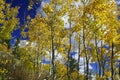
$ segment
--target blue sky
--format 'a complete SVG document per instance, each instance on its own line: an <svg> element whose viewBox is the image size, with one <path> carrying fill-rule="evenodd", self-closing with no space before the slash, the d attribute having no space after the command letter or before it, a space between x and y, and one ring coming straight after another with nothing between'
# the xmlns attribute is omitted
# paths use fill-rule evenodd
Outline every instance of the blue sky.
<svg viewBox="0 0 120 80"><path fill-rule="evenodd" d="M38 6L39 8L39 4L37 5L38 4L34 4L32 9L28 10L29 0L7 0L7 2L13 4L11 5L12 7L19 6L20 7L19 10L18 16L17 16L20 20L20 24L22 25L26 22L26 18L29 14L31 17L32 18L34 18L36 14L36 10Z"/></svg>
<svg viewBox="0 0 120 80"><path fill-rule="evenodd" d="M30 0L6 0L6 2L11 4L11 7L14 7L19 6L21 8L19 8L17 17L19 18L20 22L19 26L20 25L24 25L26 23L27 19L26 19L28 15L32 18L34 18L37 13L37 10L40 14L39 10L42 10L40 9L42 6L43 5L40 6L40 4L36 4L36 3L33 4L31 9L28 9L29 1ZM28 39L28 37L24 38L22 37L20 33L21 33L21 30L17 28L11 33L12 37L12 41L11 39L10 44L12 44L13 47L15 42L16 42L16 38L19 38L23 40ZM44 0L44 3L49 2L49 0ZM26 28L25 32L28 31Z"/></svg>
<svg viewBox="0 0 120 80"><path fill-rule="evenodd" d="M19 6L20 7L18 13L17 17L19 18L20 22L19 26L20 25L24 25L26 23L26 19L29 14L31 17L32 18L34 18L36 14L36 11L39 6L39 4L34 4L30 10L28 10L29 0L6 0L6 2L11 4L12 7ZM14 46L14 42L15 44L17 38L19 38L23 40L28 39L28 37L24 38L22 37L20 33L21 31L21 30L16 28L11 34L12 36L12 40L10 41L10 45L11 43L13 47ZM29 30L24 30L27 31Z"/></svg>
<svg viewBox="0 0 120 80"><path fill-rule="evenodd" d="M37 12L37 10L41 8L40 4L36 4L35 2L30 10L28 10L29 0L6 0L7 3L11 3L12 5L11 4L12 7L19 6L20 7L18 15L18 18L20 18L20 24L22 25L26 22L26 18L29 14L31 18L34 18ZM48 2L51 0L38 0L43 2L44 1L44 3ZM33 0L35 1L37 0Z"/></svg>

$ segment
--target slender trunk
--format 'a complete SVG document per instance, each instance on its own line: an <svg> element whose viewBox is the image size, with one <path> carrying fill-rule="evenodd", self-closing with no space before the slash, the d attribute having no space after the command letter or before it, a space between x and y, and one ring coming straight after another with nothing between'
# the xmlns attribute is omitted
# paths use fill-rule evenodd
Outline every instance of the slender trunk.
<svg viewBox="0 0 120 80"><path fill-rule="evenodd" d="M120 61L119 63L119 78L120 76Z"/></svg>
<svg viewBox="0 0 120 80"><path fill-rule="evenodd" d="M89 61L87 57L86 58L86 80L90 79L89 78Z"/></svg>
<svg viewBox="0 0 120 80"><path fill-rule="evenodd" d="M43 47L42 46L40 50L40 44L39 46L40 43L38 41L37 52L37 56L36 54L37 62L37 76L39 79L40 75L39 77L41 69L41 64L40 60L42 57L41 58L42 52L39 51L42 51ZM40 41L39 37L38 40L39 41Z"/></svg>
<svg viewBox="0 0 120 80"><path fill-rule="evenodd" d="M114 80L113 75L114 77L114 71L113 67L114 63L113 65L114 52L114 43L112 41L112 48L111 61L111 80Z"/></svg>
<svg viewBox="0 0 120 80"><path fill-rule="evenodd" d="M86 70L85 66L86 66L85 62L85 58L83 58L84 62L83 60L84 64L84 75Z"/></svg>
<svg viewBox="0 0 120 80"><path fill-rule="evenodd" d="M104 68L105 64L105 60L103 60L102 63L102 78L105 74L105 66Z"/></svg>
<svg viewBox="0 0 120 80"><path fill-rule="evenodd" d="M79 37L78 48L78 63L76 64L78 64L77 68L78 72L78 76L77 80L81 79L80 78L79 75L80 67L79 69L80 57L80 49L81 51L80 46L81 43L79 42L81 41Z"/></svg>
<svg viewBox="0 0 120 80"><path fill-rule="evenodd" d="M38 71L39 63L39 47L37 47L36 54L36 67L37 71L36 69L36 73L38 76L39 69Z"/></svg>
<svg viewBox="0 0 120 80"><path fill-rule="evenodd" d="M103 54L102 51L103 45L101 40L101 46L100 50L101 56L100 56L102 59L101 63L102 75L100 76L104 76L104 62L105 64L104 58L102 54Z"/></svg>
<svg viewBox="0 0 120 80"><path fill-rule="evenodd" d="M35 75L36 73L36 56L35 54L34 61L33 67L34 73ZM34 53L36 53L36 50L33 50Z"/></svg>
<svg viewBox="0 0 120 80"><path fill-rule="evenodd" d="M56 80L56 74L55 61L55 57L54 44L54 31L52 25L51 27L51 45L52 57L52 71L53 77L52 75L52 80Z"/></svg>
<svg viewBox="0 0 120 80"><path fill-rule="evenodd" d="M89 78L89 60L88 55L86 49L86 40L85 29L86 25L85 27L85 21L83 19L83 24L82 22L83 26L83 28L82 33L83 31L82 35L83 33L83 44L85 57L85 63L86 65L85 74L86 72L85 76L85 80L88 80ZM84 10L85 6L85 2L83 0L83 18L85 17L85 13Z"/></svg>
<svg viewBox="0 0 120 80"><path fill-rule="evenodd" d="M101 64L102 72L102 78L104 76L105 72L105 66L104 68L105 64L105 58L104 58L102 50L103 46L103 42L101 40L101 56L102 60Z"/></svg>
<svg viewBox="0 0 120 80"><path fill-rule="evenodd" d="M52 67L53 66L49 65L49 75L53 74L52 73ZM49 56L51 62L52 60L51 53L49 50L50 58ZM50 63L51 64L53 63L50 62Z"/></svg>
<svg viewBox="0 0 120 80"><path fill-rule="evenodd" d="M94 49L96 49L97 59L99 65L98 69L99 67L99 72L98 70L99 74L99 77L101 77L101 65L99 56L100 56L98 52L97 41L97 37L95 35L95 44L96 48Z"/></svg>
<svg viewBox="0 0 120 80"><path fill-rule="evenodd" d="M70 65L70 59L69 52L70 54L70 49L68 50L68 54L67 59L68 57L67 63L68 61L67 68L67 74L68 80L70 80L70 69L69 71Z"/></svg>
<svg viewBox="0 0 120 80"><path fill-rule="evenodd" d="M88 80L89 78L89 61L86 49L86 44L85 40L86 42L85 35L85 31L84 27L85 27L83 22L83 41L84 51L86 62L86 73L85 71L86 75L85 80Z"/></svg>
<svg viewBox="0 0 120 80"><path fill-rule="evenodd" d="M70 54L69 56L71 49L71 42L72 44L71 37L71 23L70 21L70 25L69 36L69 42L70 48L69 46L68 52L67 59L68 57L67 63L68 61L67 70L67 74L68 80L70 80L70 72L69 68L71 67L70 64Z"/></svg>
<svg viewBox="0 0 120 80"><path fill-rule="evenodd" d="M36 63L37 71L37 75L39 75L40 66L38 65L40 64L39 61L40 53L39 55L40 48L40 44L39 46L40 42L39 44L40 38L38 36L38 40L37 38L38 42L37 43L38 45L36 51ZM40 36L40 35L39 34L39 36ZM42 48L41 49L42 51Z"/></svg>

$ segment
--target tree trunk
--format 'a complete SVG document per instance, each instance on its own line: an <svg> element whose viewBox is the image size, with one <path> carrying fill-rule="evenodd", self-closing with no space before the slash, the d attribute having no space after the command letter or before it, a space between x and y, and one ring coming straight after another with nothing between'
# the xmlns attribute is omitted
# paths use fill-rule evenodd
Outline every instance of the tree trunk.
<svg viewBox="0 0 120 80"><path fill-rule="evenodd" d="M76 64L78 64L77 68L78 72L78 76L77 80L81 79L80 78L79 75L80 67L79 69L80 57L80 49L81 51L80 45L81 45L80 41L81 41L79 36L78 48L78 63Z"/></svg>
<svg viewBox="0 0 120 80"><path fill-rule="evenodd" d="M111 60L111 80L114 80L113 75L114 77L114 71L113 67L114 63L113 65L114 52L114 43L112 41L112 47Z"/></svg>
<svg viewBox="0 0 120 80"><path fill-rule="evenodd" d="M97 56L97 60L99 65L99 72L98 70L99 74L99 77L101 77L101 65L99 56L100 56L98 52L97 41L97 37L95 35L95 44L96 48L95 46Z"/></svg>
<svg viewBox="0 0 120 80"><path fill-rule="evenodd" d="M70 54L69 56L71 49L71 41L72 43L71 38L71 23L70 21L70 25L69 36L69 42L70 48L69 46L68 52L67 59L68 57L67 63L68 61L67 68L67 74L68 80L70 80L70 72L69 68L71 67L70 64Z"/></svg>
<svg viewBox="0 0 120 80"><path fill-rule="evenodd" d="M84 51L86 63L86 70L85 68L86 72L85 71L86 75L85 80L88 80L89 78L89 62L88 55L86 49L86 42L84 41L86 41L85 37L85 33L84 26L85 28L84 24L83 22L83 41Z"/></svg>
<svg viewBox="0 0 120 80"><path fill-rule="evenodd" d="M55 57L54 44L54 31L52 25L51 27L51 46L52 58L52 72L53 76L52 74L52 80L56 80L56 74L55 61Z"/></svg>

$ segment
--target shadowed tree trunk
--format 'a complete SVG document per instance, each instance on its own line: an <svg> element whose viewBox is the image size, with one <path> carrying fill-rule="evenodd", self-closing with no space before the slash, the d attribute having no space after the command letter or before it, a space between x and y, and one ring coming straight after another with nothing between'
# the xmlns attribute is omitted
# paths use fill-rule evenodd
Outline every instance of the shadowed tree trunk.
<svg viewBox="0 0 120 80"><path fill-rule="evenodd" d="M51 46L52 58L52 72L53 76L52 74L52 80L56 80L56 74L55 61L55 56L54 43L54 31L52 25L51 27Z"/></svg>
<svg viewBox="0 0 120 80"><path fill-rule="evenodd" d="M101 77L101 68L100 57L99 59L100 56L98 50L97 41L97 37L95 35L95 44L96 48L95 46L97 56L97 60L99 65L99 69L98 74L99 72L99 77Z"/></svg>
<svg viewBox="0 0 120 80"><path fill-rule="evenodd" d="M81 40L79 35L79 41L78 41L78 63L77 63L78 77L77 80L79 80L81 78L79 77L79 71L80 71L79 63L80 63L80 50L81 50L80 45L81 45ZM79 34L80 35L80 34Z"/></svg>
<svg viewBox="0 0 120 80"><path fill-rule="evenodd" d="M113 69L114 63L113 64L114 56L114 43L112 41L112 47L111 60L111 80L114 80L114 67Z"/></svg>
<svg viewBox="0 0 120 80"><path fill-rule="evenodd" d="M71 67L70 64L70 54L69 56L71 49L71 42L72 44L71 37L72 36L71 29L71 22L69 23L70 25L69 32L68 37L69 35L69 42L70 48L69 46L68 52L67 59L68 57L67 64L68 62L67 67L67 74L68 80L70 80L70 72L69 68ZM71 16L70 19L71 21Z"/></svg>
<svg viewBox="0 0 120 80"><path fill-rule="evenodd" d="M89 62L88 55L86 49L86 44L85 31L85 27L83 22L83 44L85 57L86 68L85 71L86 75L85 76L85 80L88 80L89 78Z"/></svg>

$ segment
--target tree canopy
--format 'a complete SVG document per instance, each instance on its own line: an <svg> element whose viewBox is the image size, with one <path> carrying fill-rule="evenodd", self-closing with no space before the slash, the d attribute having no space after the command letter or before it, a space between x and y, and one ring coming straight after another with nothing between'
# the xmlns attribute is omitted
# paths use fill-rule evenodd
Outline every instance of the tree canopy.
<svg viewBox="0 0 120 80"><path fill-rule="evenodd" d="M120 57L119 52L120 54L120 46L119 21L117 17L119 14L118 6L114 0L51 0L47 3L43 0L29 0L28 10L35 4L40 4L40 9L40 13L36 14L34 18L28 15L24 25L21 25L18 16L19 11L19 7L12 7L11 4L6 3L4 0L0 0L0 79L3 80L13 79L18 80L44 80L42 79L51 80L90 80L95 79L104 80L109 79L114 80L118 80L120 77L120 60L119 62ZM20 35L22 36L14 39L11 34L16 29L20 30ZM14 43L10 43L11 38L12 39L16 40L13 46L10 46ZM21 40L21 38L26 38L28 39ZM41 6L44 2L44 5ZM44 14L43 16L42 11ZM17 31L16 34L17 36Z"/></svg>

